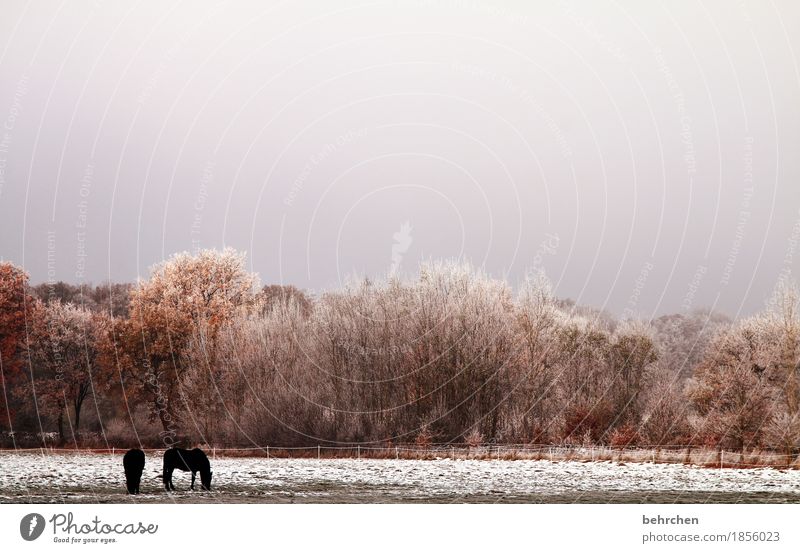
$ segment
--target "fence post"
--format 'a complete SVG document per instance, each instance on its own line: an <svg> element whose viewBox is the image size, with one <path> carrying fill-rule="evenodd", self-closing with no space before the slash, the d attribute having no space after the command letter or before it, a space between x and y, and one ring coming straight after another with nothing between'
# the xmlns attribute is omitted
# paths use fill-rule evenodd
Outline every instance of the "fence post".
<svg viewBox="0 0 800 553"><path fill-rule="evenodd" d="M320 459L321 451L321 447L318 443L318 459Z"/></svg>
<svg viewBox="0 0 800 553"><path fill-rule="evenodd" d="M357 445L357 458L360 459L360 445L361 444Z"/></svg>
<svg viewBox="0 0 800 553"><path fill-rule="evenodd" d="M723 461L724 457L724 451L722 450L720 450L720 469L722 469L724 465Z"/></svg>
<svg viewBox="0 0 800 553"><path fill-rule="evenodd" d="M398 446L395 446L396 459L399 460L399 450Z"/></svg>
<svg viewBox="0 0 800 553"><path fill-rule="evenodd" d="M266 449L266 456L268 460L269 458L269 447L267 444Z"/></svg>

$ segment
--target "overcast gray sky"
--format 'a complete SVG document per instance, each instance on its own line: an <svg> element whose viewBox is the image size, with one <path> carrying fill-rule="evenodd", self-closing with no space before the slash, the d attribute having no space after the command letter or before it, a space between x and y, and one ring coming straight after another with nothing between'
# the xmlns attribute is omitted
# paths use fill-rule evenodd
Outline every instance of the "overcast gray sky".
<svg viewBox="0 0 800 553"><path fill-rule="evenodd" d="M5 0L0 27L0 257L25 266L35 283L52 278L73 282L130 281L147 275L148 267L178 251L227 246L243 250L263 283L282 282L317 290L335 287L350 274L413 273L422 259L463 257L516 284L529 266L545 268L560 295L610 310L645 316L709 305L733 315L760 310L781 273L800 270L800 7L792 0L757 2L497 2L473 0L398 2L26 2Z"/></svg>

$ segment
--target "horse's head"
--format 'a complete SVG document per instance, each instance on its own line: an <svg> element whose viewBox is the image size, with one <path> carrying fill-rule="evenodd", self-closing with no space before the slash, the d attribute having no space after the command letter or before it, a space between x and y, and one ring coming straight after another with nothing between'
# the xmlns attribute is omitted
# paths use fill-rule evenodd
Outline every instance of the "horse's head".
<svg viewBox="0 0 800 553"><path fill-rule="evenodd" d="M207 491L211 491L211 482L214 471L210 471L205 472L201 472L201 484L203 489Z"/></svg>

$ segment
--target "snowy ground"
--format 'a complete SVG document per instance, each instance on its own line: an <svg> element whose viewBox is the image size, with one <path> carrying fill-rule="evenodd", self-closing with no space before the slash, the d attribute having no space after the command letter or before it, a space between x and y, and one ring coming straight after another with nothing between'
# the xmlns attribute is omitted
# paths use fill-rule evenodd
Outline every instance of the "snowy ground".
<svg viewBox="0 0 800 553"><path fill-rule="evenodd" d="M541 503L674 502L768 502L773 503L800 502L800 471L784 471L772 469L706 469L680 465L643 463L455 460L418 461L414 460L217 458L212 460L213 479L211 492L189 491L190 475L175 471L174 482L178 491L167 494L160 481L161 456L149 453L138 497L126 496L121 455L56 453L48 455L0 452L0 503L21 502L113 502L208 502L231 503L258 502L320 502L324 503L381 502L536 502Z"/></svg>

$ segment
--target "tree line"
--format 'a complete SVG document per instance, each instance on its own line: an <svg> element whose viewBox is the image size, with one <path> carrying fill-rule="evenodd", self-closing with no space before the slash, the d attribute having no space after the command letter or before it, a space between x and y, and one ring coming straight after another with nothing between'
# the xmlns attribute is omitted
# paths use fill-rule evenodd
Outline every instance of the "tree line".
<svg viewBox="0 0 800 553"><path fill-rule="evenodd" d="M797 289L790 280L781 281L764 312L735 322L707 310L669 315L650 321L626 320L555 297L546 276L533 270L517 289L468 264L454 261L423 263L416 278L360 279L314 297L292 286L259 286L256 276L246 271L244 254L229 250L179 254L153 267L149 278L134 285L110 284L94 287L51 282L32 287L24 270L9 263L0 263L0 363L3 393L0 402L4 447L49 438L63 444L85 444L89 439L120 447L138 444L167 445L190 441L222 445L291 446L346 443L496 443L535 444L691 445L741 449L774 448L796 455L800 446L800 320Z"/></svg>

